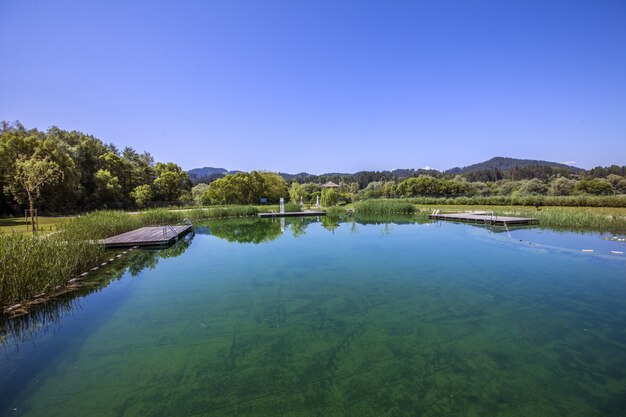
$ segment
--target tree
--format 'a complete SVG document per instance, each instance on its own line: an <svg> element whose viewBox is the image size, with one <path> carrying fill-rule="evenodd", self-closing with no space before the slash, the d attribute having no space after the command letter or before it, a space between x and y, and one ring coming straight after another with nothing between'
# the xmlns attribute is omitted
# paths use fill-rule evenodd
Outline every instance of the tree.
<svg viewBox="0 0 626 417"><path fill-rule="evenodd" d="M334 206L337 204L338 198L338 194L336 190L332 188L326 188L322 190L321 197L321 205L325 207L329 207Z"/></svg>
<svg viewBox="0 0 626 417"><path fill-rule="evenodd" d="M204 183L199 183L193 187L191 191L192 195L193 201L196 205L200 205L204 204L202 197L208 187L208 185Z"/></svg>
<svg viewBox="0 0 626 417"><path fill-rule="evenodd" d="M569 196L574 189L575 181L564 177L560 177L551 182L549 189L549 194L555 196Z"/></svg>
<svg viewBox="0 0 626 417"><path fill-rule="evenodd" d="M183 171L181 167L171 162L167 163L157 163L155 168L156 170L157 176L153 183L153 184L157 200L168 202L178 202L183 193L191 190L191 182L186 172Z"/></svg>
<svg viewBox="0 0 626 417"><path fill-rule="evenodd" d="M537 178L532 178L534 179L528 180L523 182L521 186L517 192L520 195L526 196L545 195L547 192L547 187L542 181Z"/></svg>
<svg viewBox="0 0 626 417"><path fill-rule="evenodd" d="M613 189L608 181L604 179L584 179L586 180L581 180L576 184L575 189L578 193L583 193L595 195L609 195L613 193Z"/></svg>
<svg viewBox="0 0 626 417"><path fill-rule="evenodd" d="M289 190L286 182L279 174L268 172L253 171L249 173L245 172L241 172L218 179L209 184L208 187L203 195L203 199L208 200L214 204L251 204L258 203L261 198L265 198L270 202L277 203L280 198L289 195Z"/></svg>
<svg viewBox="0 0 626 417"><path fill-rule="evenodd" d="M104 169L101 169L96 172L95 177L97 195L100 202L106 205L110 205L114 203L117 205L121 205L122 195L122 187L119 178L115 176L108 170Z"/></svg>
<svg viewBox="0 0 626 417"><path fill-rule="evenodd" d="M62 173L57 164L46 158L43 159L35 156L29 158L21 157L15 161L15 170L12 183L8 186L12 188L12 192L17 198L25 193L28 201L31 217L31 222L33 233L35 232L34 211L34 206L42 188L46 184L51 184L59 181L62 177Z"/></svg>
<svg viewBox="0 0 626 417"><path fill-rule="evenodd" d="M136 186L131 195L135 202L138 207L143 208L147 206L153 199L153 194L152 189L150 185L145 184L143 185Z"/></svg>

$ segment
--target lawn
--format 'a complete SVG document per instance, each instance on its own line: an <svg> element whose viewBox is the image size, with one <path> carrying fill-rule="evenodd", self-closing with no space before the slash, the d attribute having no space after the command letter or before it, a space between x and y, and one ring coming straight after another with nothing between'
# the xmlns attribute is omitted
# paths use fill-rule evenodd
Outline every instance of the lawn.
<svg viewBox="0 0 626 417"><path fill-rule="evenodd" d="M25 217L0 217L0 233L22 233L31 232L27 228ZM57 230L58 226L69 219L71 217L39 217L39 231L43 233L49 233Z"/></svg>

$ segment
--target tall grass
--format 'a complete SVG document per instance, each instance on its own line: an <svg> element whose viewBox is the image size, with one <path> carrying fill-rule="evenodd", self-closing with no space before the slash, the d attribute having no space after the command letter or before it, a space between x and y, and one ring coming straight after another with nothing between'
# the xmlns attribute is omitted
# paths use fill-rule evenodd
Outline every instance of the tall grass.
<svg viewBox="0 0 626 417"><path fill-rule="evenodd" d="M540 226L545 227L561 229L580 230L608 231L618 233L626 233L626 217L622 216L610 215L581 211L577 212L557 210L544 211L528 210L516 210L514 214L526 217L538 218Z"/></svg>
<svg viewBox="0 0 626 417"><path fill-rule="evenodd" d="M7 306L34 295L51 291L56 287L64 284L76 274L86 270L104 258L104 247L84 240L68 240L61 234L49 236L44 238L23 234L0 234L0 306Z"/></svg>
<svg viewBox="0 0 626 417"><path fill-rule="evenodd" d="M107 211L97 211L72 219L64 224L60 234L67 238L68 241L83 240L96 240L101 239L135 229L142 226L144 224L142 216L134 216L121 211Z"/></svg>
<svg viewBox="0 0 626 417"><path fill-rule="evenodd" d="M413 214L416 210L414 204L408 200L380 199L381 200L367 200L355 203L355 214L380 214L384 215L399 214Z"/></svg>

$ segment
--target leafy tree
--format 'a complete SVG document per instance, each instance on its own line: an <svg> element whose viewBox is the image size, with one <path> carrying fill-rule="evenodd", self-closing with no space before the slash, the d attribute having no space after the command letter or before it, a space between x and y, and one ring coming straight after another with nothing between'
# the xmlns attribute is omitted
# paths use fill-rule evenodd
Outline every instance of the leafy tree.
<svg viewBox="0 0 626 417"><path fill-rule="evenodd" d="M528 180L523 182L521 186L517 192L520 195L526 196L545 195L547 192L547 185L537 178L532 178L534 179Z"/></svg>
<svg viewBox="0 0 626 417"><path fill-rule="evenodd" d="M181 167L171 162L167 163L157 163L155 168L157 176L153 183L153 187L155 191L155 196L158 200L171 203L179 201L184 192L191 191L191 182L186 172L183 171Z"/></svg>
<svg viewBox="0 0 626 417"><path fill-rule="evenodd" d="M35 202L39 197L41 189L45 184L51 184L59 181L62 177L62 173L57 164L48 159L44 159L34 156L29 158L21 157L15 161L15 170L13 178L9 185L14 195L19 198L25 192L31 215L31 221L33 233L35 232L34 211Z"/></svg>
<svg viewBox="0 0 626 417"><path fill-rule="evenodd" d="M578 182L575 187L575 191L579 193L597 195L609 195L613 193L613 189L608 181L604 179L583 179Z"/></svg>
<svg viewBox="0 0 626 417"><path fill-rule="evenodd" d="M321 205L324 207L331 207L336 205L338 200L339 195L337 191L335 189L331 188L326 188L322 190L321 195Z"/></svg>
<svg viewBox="0 0 626 417"><path fill-rule="evenodd" d="M555 196L567 196L571 195L574 189L575 185L575 181L564 177L559 177L552 181L549 187L549 194Z"/></svg>
<svg viewBox="0 0 626 417"><path fill-rule="evenodd" d="M147 207L151 201L152 202L154 197L151 186L147 184L136 186L131 195L135 202L138 207L143 208Z"/></svg>
<svg viewBox="0 0 626 417"><path fill-rule="evenodd" d="M191 191L192 195L193 202L197 205L201 205L204 204L202 200L202 197L208 187L208 185L204 183L199 183L193 187Z"/></svg>
<svg viewBox="0 0 626 417"><path fill-rule="evenodd" d="M95 179L97 187L96 190L99 201L107 207L118 206L122 206L122 187L118 177L113 175L109 170L101 169L95 173Z"/></svg>
<svg viewBox="0 0 626 417"><path fill-rule="evenodd" d="M254 171L249 173L241 172L221 178L210 183L203 196L204 199L209 201L214 204L251 204L258 203L261 198L267 198L269 202L277 203L281 197L287 196L289 192L286 182L281 176L275 173Z"/></svg>

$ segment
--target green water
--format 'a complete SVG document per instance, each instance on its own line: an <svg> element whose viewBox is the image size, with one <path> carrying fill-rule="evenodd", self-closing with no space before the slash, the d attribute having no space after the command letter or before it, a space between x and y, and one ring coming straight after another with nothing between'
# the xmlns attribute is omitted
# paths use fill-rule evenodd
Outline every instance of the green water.
<svg viewBox="0 0 626 417"><path fill-rule="evenodd" d="M611 254L611 250L624 251L624 243L602 240L600 235L560 233L537 229L496 233L469 225L398 223L341 223L331 220L245 220L214 221L198 227L190 245L163 252L145 252L130 271L123 266L108 286L64 303L51 314L40 314L6 337L0 360L0 413L9 416L537 416L626 416L626 256Z"/></svg>

